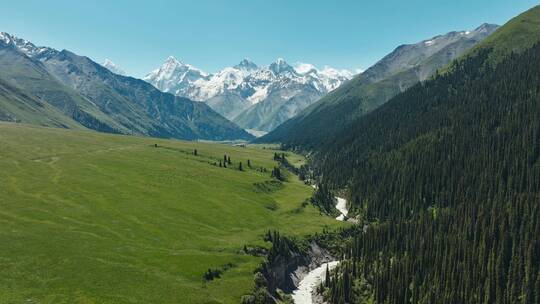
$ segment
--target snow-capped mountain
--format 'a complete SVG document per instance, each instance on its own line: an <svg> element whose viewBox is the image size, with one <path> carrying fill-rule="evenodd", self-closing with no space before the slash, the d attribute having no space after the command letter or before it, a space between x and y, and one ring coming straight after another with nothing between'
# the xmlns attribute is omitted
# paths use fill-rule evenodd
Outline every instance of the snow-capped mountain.
<svg viewBox="0 0 540 304"><path fill-rule="evenodd" d="M126 76L126 75L125 71L115 64L115 63L108 59L105 59L103 63L101 65L106 68L110 71L114 73L119 75Z"/></svg>
<svg viewBox="0 0 540 304"><path fill-rule="evenodd" d="M205 102L218 112L245 128L250 129L270 130L311 104L328 92L333 90L352 77L353 73L346 70L339 70L328 67L320 70L313 65L302 63L294 67L281 58L265 67L260 67L248 59L243 60L235 66L226 68L213 74L208 74L187 64L182 63L171 55L161 67L148 74L144 79L155 86L160 90L191 99Z"/></svg>
<svg viewBox="0 0 540 304"><path fill-rule="evenodd" d="M176 95L184 97L190 96L194 97L197 95L190 92L195 86L194 82L200 79L204 79L208 77L206 73L188 64L183 63L172 56L169 56L161 67L153 71L143 78L145 81L149 82L162 91L172 93L176 93Z"/></svg>
<svg viewBox="0 0 540 304"><path fill-rule="evenodd" d="M39 47L27 40L16 37L8 33L4 32L0 32L0 41L7 45L13 46L19 51L32 58L35 57L49 56L58 52L57 50L47 47Z"/></svg>
<svg viewBox="0 0 540 304"><path fill-rule="evenodd" d="M46 47L39 47L26 40L17 38L7 33L0 33L0 90L18 97L0 105L0 120L19 121L42 125L93 129L98 131L183 139L229 140L243 139L247 140L254 137L214 111L206 104L159 91L153 86L142 80L113 73L107 68L84 56L80 56L65 49L61 51Z"/></svg>

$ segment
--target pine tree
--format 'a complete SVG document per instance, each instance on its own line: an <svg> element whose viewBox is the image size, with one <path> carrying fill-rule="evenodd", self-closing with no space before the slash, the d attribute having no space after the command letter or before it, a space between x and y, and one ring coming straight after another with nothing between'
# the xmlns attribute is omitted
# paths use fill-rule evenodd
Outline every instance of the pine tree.
<svg viewBox="0 0 540 304"><path fill-rule="evenodd" d="M272 169L271 177L272 177L278 180L283 181L283 177L282 177L280 169L278 167L274 167L273 171Z"/></svg>
<svg viewBox="0 0 540 304"><path fill-rule="evenodd" d="M197 149L194 149L193 154L195 156L199 155L198 154Z"/></svg>
<svg viewBox="0 0 540 304"><path fill-rule="evenodd" d="M231 161L230 156L228 156L227 158L227 162L230 166L232 164Z"/></svg>
<svg viewBox="0 0 540 304"><path fill-rule="evenodd" d="M239 162L239 171L243 171L242 162Z"/></svg>
<svg viewBox="0 0 540 304"><path fill-rule="evenodd" d="M330 278L331 278L328 264L327 264L325 275L325 287L328 288L329 288L330 284Z"/></svg>
<svg viewBox="0 0 540 304"><path fill-rule="evenodd" d="M537 272L538 273L536 278L536 282L534 286L534 297L535 295L534 303L540 303L540 267L538 267Z"/></svg>

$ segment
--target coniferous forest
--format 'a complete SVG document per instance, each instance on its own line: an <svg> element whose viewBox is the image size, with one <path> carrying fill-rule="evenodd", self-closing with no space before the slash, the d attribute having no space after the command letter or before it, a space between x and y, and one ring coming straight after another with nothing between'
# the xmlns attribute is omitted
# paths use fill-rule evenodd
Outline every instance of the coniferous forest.
<svg viewBox="0 0 540 304"><path fill-rule="evenodd" d="M490 303L540 303L540 44L496 62L492 49L485 48L453 64L449 70L436 76L432 80L415 86L367 116L319 153L316 170L332 188L348 187L352 211L361 217L368 228L353 238L344 252L344 259L339 268L320 288L330 303Z"/></svg>

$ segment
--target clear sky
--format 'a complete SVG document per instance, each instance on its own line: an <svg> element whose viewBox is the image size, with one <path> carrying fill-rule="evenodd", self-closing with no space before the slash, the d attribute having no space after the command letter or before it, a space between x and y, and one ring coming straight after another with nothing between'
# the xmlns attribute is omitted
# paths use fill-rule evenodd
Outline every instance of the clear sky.
<svg viewBox="0 0 540 304"><path fill-rule="evenodd" d="M320 67L328 65L338 68L356 69L368 67L400 44L417 42L448 31L473 29L484 22L502 24L514 16L540 3L532 0L349 0L224 0L164 1L110 0L76 1L0 0L1 13L0 29L40 45L69 50L81 55L85 55L99 62L109 58L133 76L141 77L161 64L167 56L173 55L183 61L209 72L233 65L246 57L261 65L268 64L280 56L290 63L307 62Z"/></svg>

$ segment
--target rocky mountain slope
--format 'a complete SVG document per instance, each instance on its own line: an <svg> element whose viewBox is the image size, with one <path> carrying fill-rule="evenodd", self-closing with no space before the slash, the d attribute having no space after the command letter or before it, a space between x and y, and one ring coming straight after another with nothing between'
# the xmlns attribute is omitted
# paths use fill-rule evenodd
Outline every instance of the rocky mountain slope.
<svg viewBox="0 0 540 304"><path fill-rule="evenodd" d="M413 85L428 78L441 68L482 41L497 29L498 25L484 24L474 30L468 31L452 32L413 44L400 46L367 70L320 100L280 126L270 133L258 140L262 142L281 142L288 146L308 150L323 144L324 141L333 137L340 131L346 129L348 125L363 115L372 111L396 95L404 91Z"/></svg>

